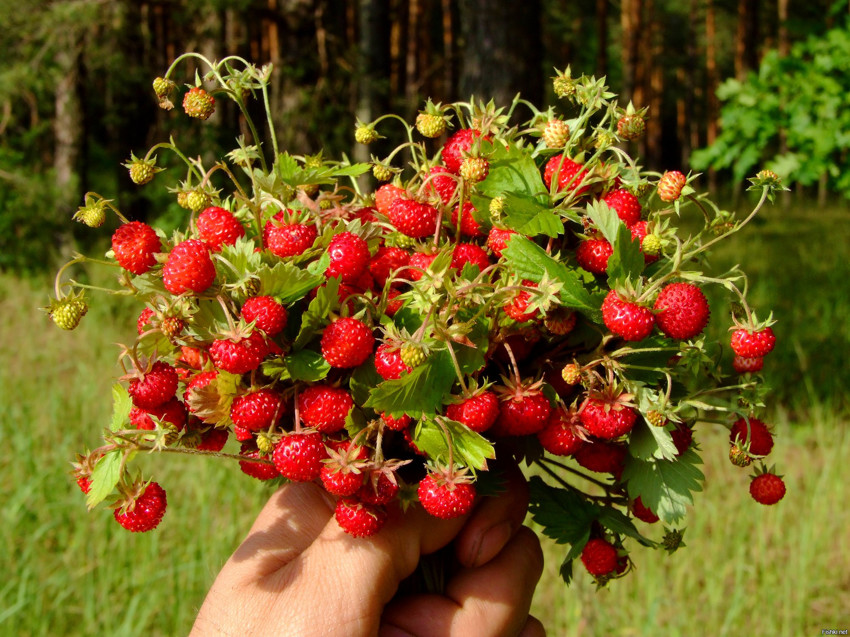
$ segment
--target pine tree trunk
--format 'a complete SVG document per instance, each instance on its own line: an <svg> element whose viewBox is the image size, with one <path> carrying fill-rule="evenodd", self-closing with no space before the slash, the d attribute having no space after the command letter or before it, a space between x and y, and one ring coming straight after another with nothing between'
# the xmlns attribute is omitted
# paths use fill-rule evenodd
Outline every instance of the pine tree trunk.
<svg viewBox="0 0 850 637"><path fill-rule="evenodd" d="M713 145L716 141L718 132L719 105L716 93L718 85L717 56L716 19L714 0L706 0L705 34L706 40L706 113L707 117L706 142L707 146ZM713 192L717 187L716 170L709 167L708 174L709 189Z"/></svg>
<svg viewBox="0 0 850 637"><path fill-rule="evenodd" d="M608 10L609 4L608 0L596 0L596 21L597 49L595 75L599 78L608 75L608 54L607 50L608 44Z"/></svg>
<svg viewBox="0 0 850 637"><path fill-rule="evenodd" d="M358 4L358 57L356 90L357 94L356 118L367 124L389 108L387 79L389 75L389 39L388 0L360 0ZM370 148L362 144L355 144L353 150L354 158L358 161L367 163L370 159Z"/></svg>
<svg viewBox="0 0 850 637"><path fill-rule="evenodd" d="M735 42L735 74L737 79L743 80L749 71L756 69L758 65L758 0L739 0L738 7L738 18Z"/></svg>
<svg viewBox="0 0 850 637"><path fill-rule="evenodd" d="M74 31L70 31L64 34L62 46L58 46L55 60L60 72L55 85L54 102L55 107L54 128L54 148L53 163L57 196L56 205L56 213L62 218L68 219L76 207L81 204L82 195L79 176L84 136L84 115L79 89L80 72L82 60L82 34ZM57 240L61 252L66 253L70 251L71 235L68 224L63 225L67 229Z"/></svg>

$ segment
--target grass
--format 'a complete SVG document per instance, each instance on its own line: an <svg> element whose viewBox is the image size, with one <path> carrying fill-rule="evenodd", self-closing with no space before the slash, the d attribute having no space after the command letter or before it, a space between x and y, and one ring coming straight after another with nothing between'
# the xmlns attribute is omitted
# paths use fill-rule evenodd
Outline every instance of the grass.
<svg viewBox="0 0 850 637"><path fill-rule="evenodd" d="M695 634L737 635L750 632L755 622L760 632L781 635L816 634L821 628L836 627L850 606L850 546L847 475L844 466L850 450L846 388L850 380L843 356L850 349L849 240L845 210L775 210L714 257L719 268L740 261L751 276L753 305L776 310L779 345L769 360L781 401L772 414L779 434L774 457L790 483L787 498L776 507L759 507L748 498L746 473L728 464L725 429L701 424L696 431L705 458L706 489L685 521L687 547L670 557L640 548L633 553L637 571L597 593L579 565L571 588L564 587L556 572L565 548L545 543L548 564L533 607L553 635L594 635ZM134 311L121 304L94 306L76 333L57 331L35 307L46 303L50 282L0 275L0 388L0 432L4 444L0 448L0 543L0 635L185 635L214 576L241 539L269 492L265 486L243 478L235 466L179 457L144 459L169 491L169 511L158 532L132 536L118 527L103 507L87 515L82 496L67 472L74 453L99 441L99 430L108 423L118 343L132 333ZM726 318L715 309L712 325L719 330ZM662 529L647 527L651 537Z"/></svg>

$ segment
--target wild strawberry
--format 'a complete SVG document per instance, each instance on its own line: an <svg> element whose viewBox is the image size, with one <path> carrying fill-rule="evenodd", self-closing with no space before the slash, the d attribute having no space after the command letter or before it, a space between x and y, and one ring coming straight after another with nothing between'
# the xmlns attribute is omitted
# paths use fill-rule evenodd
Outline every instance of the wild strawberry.
<svg viewBox="0 0 850 637"><path fill-rule="evenodd" d="M551 188L553 179L557 174L557 191L567 190L572 191L577 197L588 190L589 186L584 184L585 179L589 176L583 165L562 154L553 156L547 163L544 172L544 182L548 188Z"/></svg>
<svg viewBox="0 0 850 637"><path fill-rule="evenodd" d="M412 238L423 238L435 234L439 214L436 208L429 204L416 201L408 198L401 197L396 199L391 203L387 214L394 227L402 233Z"/></svg>
<svg viewBox="0 0 850 637"><path fill-rule="evenodd" d="M489 163L485 158L478 156L468 156L463 159L459 171L459 175L468 182L475 183L482 181L489 175Z"/></svg>
<svg viewBox="0 0 850 637"><path fill-rule="evenodd" d="M736 330L732 333L731 340L731 347L736 355L747 358L756 358L763 357L772 351L775 345L776 339L773 330L769 327L763 328L765 329L753 331L742 328Z"/></svg>
<svg viewBox="0 0 850 637"><path fill-rule="evenodd" d="M625 445L599 440L583 445L573 456L578 464L586 469L598 473L608 473L619 479L625 466L625 461L629 451Z"/></svg>
<svg viewBox="0 0 850 637"><path fill-rule="evenodd" d="M428 254L420 252L416 252L411 255L409 263L410 268L409 273L410 278L414 281L419 281L424 275L423 271L427 271L437 256L437 254Z"/></svg>
<svg viewBox="0 0 850 637"><path fill-rule="evenodd" d="M434 138L438 137L444 133L446 129L446 121L444 117L436 113L420 112L417 116L415 122L416 129L424 136L430 138Z"/></svg>
<svg viewBox="0 0 850 637"><path fill-rule="evenodd" d="M656 300L654 306L656 311L655 320L660 330L668 337L681 340L689 340L701 333L708 323L710 310L707 299L698 286L688 283L672 283L663 287Z"/></svg>
<svg viewBox="0 0 850 637"><path fill-rule="evenodd" d="M474 504L476 494L475 485L444 473L429 473L419 482L417 490L419 500L423 507L430 515L442 519L450 519L462 516L469 512Z"/></svg>
<svg viewBox="0 0 850 637"><path fill-rule="evenodd" d="M141 372L138 376L129 380L128 391L134 405L143 409L152 410L158 407L174 396L177 389L178 377L175 368L163 361L156 361L149 370Z"/></svg>
<svg viewBox="0 0 850 637"><path fill-rule="evenodd" d="M638 519L644 522L651 524L659 521L660 518L650 509L643 504L640 496L631 502L630 507L632 514Z"/></svg>
<svg viewBox="0 0 850 637"><path fill-rule="evenodd" d="M192 87L184 96L183 105L184 111L191 117L206 120L212 115L215 109L215 98L200 87Z"/></svg>
<svg viewBox="0 0 850 637"><path fill-rule="evenodd" d="M442 150L442 159L446 167L451 172L455 174L460 174L460 170L465 156L471 149L476 139L482 136L478 130L470 129L461 129L452 135L445 143Z"/></svg>
<svg viewBox="0 0 850 637"><path fill-rule="evenodd" d="M265 481L280 477L280 473L274 464L269 462L257 462L257 460L268 460L265 456L261 455L260 451L250 443L243 443L239 454L247 459L239 460L240 469L245 474L258 480Z"/></svg>
<svg viewBox="0 0 850 637"><path fill-rule="evenodd" d="M320 473L320 478L325 489L328 493L338 496L351 496L358 492L363 485L364 479L364 475L355 465L349 464L344 460L340 461L336 460L330 460L323 463Z"/></svg>
<svg viewBox="0 0 850 637"><path fill-rule="evenodd" d="M407 197L408 193L402 188L393 184L385 184L378 188L375 194L375 206L379 213L388 216L390 207L395 200L402 197Z"/></svg>
<svg viewBox="0 0 850 637"><path fill-rule="evenodd" d="M388 280L392 286L402 285L402 281L398 280L409 278L409 273L406 268L410 261L410 253L402 248L393 246L381 246L370 260L367 267L377 286L383 290Z"/></svg>
<svg viewBox="0 0 850 637"><path fill-rule="evenodd" d="M611 544L603 539L595 538L588 541L583 548L581 555L581 560L588 572L595 577L602 577L616 573L618 566L618 553L616 548Z"/></svg>
<svg viewBox="0 0 850 637"><path fill-rule="evenodd" d="M54 301L47 309L48 313L52 321L60 328L68 331L76 329L82 318L88 311L88 307L84 298L70 296Z"/></svg>
<svg viewBox="0 0 850 637"><path fill-rule="evenodd" d="M180 347L180 353L177 361L192 369L197 370L201 370L209 359L209 355L206 350L185 345Z"/></svg>
<svg viewBox="0 0 850 637"><path fill-rule="evenodd" d="M574 411L559 408L552 411L545 427L537 433L537 437L546 451L559 456L569 456L574 454L585 444L585 440L580 434L578 417Z"/></svg>
<svg viewBox="0 0 850 637"><path fill-rule="evenodd" d="M619 217L627 226L631 226L640 220L642 208L640 202L630 191L623 189L612 190L602 199L610 208L616 211Z"/></svg>
<svg viewBox="0 0 850 637"><path fill-rule="evenodd" d="M452 254L452 258L450 267L456 269L459 273L467 263L474 266L478 266L480 272L486 269L490 264L489 256L483 248L476 244L470 243L459 243L455 245Z"/></svg>
<svg viewBox="0 0 850 637"><path fill-rule="evenodd" d="M279 212L270 220L265 223L263 235L263 242L266 248L275 255L281 258L296 256L302 254L312 246L317 236L317 232L314 226L305 224L284 222L283 212Z"/></svg>
<svg viewBox="0 0 850 637"><path fill-rule="evenodd" d="M161 77L156 77L152 84L156 97L161 100L170 96L172 92L176 87L176 85L172 80Z"/></svg>
<svg viewBox="0 0 850 637"><path fill-rule="evenodd" d="M357 367L368 359L374 347L374 338L370 329L360 320L348 317L343 317L335 320L325 328L321 340L321 348L323 357L332 367L343 368Z"/></svg>
<svg viewBox="0 0 850 637"><path fill-rule="evenodd" d="M229 433L227 429L222 429L214 427L208 427L205 431L201 432L200 439L195 447L197 451L219 452L223 449L229 437Z"/></svg>
<svg viewBox="0 0 850 637"><path fill-rule="evenodd" d="M448 206L454 200L458 186L458 181L455 175L442 165L436 165L429 169L429 175L427 178L428 188L427 192L436 194L444 206Z"/></svg>
<svg viewBox="0 0 850 637"><path fill-rule="evenodd" d="M465 201L462 206L458 205L453 209L451 218L452 226L458 228L458 217L460 213L460 235L468 237L479 238L484 236L479 224L473 215L475 208L471 202Z"/></svg>
<svg viewBox="0 0 850 637"><path fill-rule="evenodd" d="M651 333L655 323L655 317L649 309L624 299L615 291L611 290L607 295L602 305L602 312L604 324L613 333L628 341L641 341Z"/></svg>
<svg viewBox="0 0 850 637"><path fill-rule="evenodd" d="M626 114L619 118L617 122L617 133L621 139L628 141L640 138L645 132L646 125L644 117L637 113Z"/></svg>
<svg viewBox="0 0 850 637"><path fill-rule="evenodd" d="M551 406L549 401L540 389L541 382L534 383L510 383L498 389L500 401L500 414L494 425L499 435L508 435L515 436L535 434L545 427L551 413Z"/></svg>
<svg viewBox="0 0 850 637"><path fill-rule="evenodd" d="M267 336L273 336L283 331L287 323L288 317L285 307L270 296L256 296L247 298L241 309L241 317L248 323L254 323L256 328L261 329Z"/></svg>
<svg viewBox="0 0 850 637"><path fill-rule="evenodd" d="M402 362L410 368L414 368L422 364L427 359L427 353L420 345L413 343L407 343L401 347L399 354Z"/></svg>
<svg viewBox="0 0 850 637"><path fill-rule="evenodd" d="M216 368L235 374L243 374L258 368L268 353L268 346L265 339L259 331L253 331L246 337L231 339L216 339L209 348L209 353Z"/></svg>
<svg viewBox="0 0 850 637"><path fill-rule="evenodd" d="M559 336L564 336L572 332L577 322L577 313L565 308L555 308L547 313L544 320L545 327L553 334Z"/></svg>
<svg viewBox="0 0 850 637"><path fill-rule="evenodd" d="M657 192L659 197L662 201L669 202L675 201L679 199L681 192L687 181L685 175L678 171L666 171L661 177L657 185Z"/></svg>
<svg viewBox="0 0 850 637"><path fill-rule="evenodd" d="M508 240L513 236L517 234L515 231L508 229L503 229L493 226L488 233L488 237L486 242L487 246L497 257L501 257L504 250L506 249Z"/></svg>
<svg viewBox="0 0 850 637"><path fill-rule="evenodd" d="M591 435L604 439L614 439L629 433L632 429L637 419L637 411L619 401L614 397L601 397L589 398L580 413L581 422Z"/></svg>
<svg viewBox="0 0 850 637"><path fill-rule="evenodd" d="M137 429L146 430L155 430L155 425L152 416L160 420L162 423L169 424L179 431L183 429L186 424L188 415L185 405L175 396L172 397L156 407L149 409L144 409L136 406L131 409L129 417L131 422Z"/></svg>
<svg viewBox="0 0 850 637"><path fill-rule="evenodd" d="M389 503L398 495L400 488L398 483L393 473L388 470L375 470L366 478L364 483L358 492L358 497L361 502L372 505L384 505Z"/></svg>
<svg viewBox="0 0 850 637"><path fill-rule="evenodd" d="M251 431L256 431L268 429L277 423L282 415L282 399L280 394L268 388L264 388L240 395L231 402L230 417L234 425L242 427Z"/></svg>
<svg viewBox="0 0 850 637"><path fill-rule="evenodd" d="M161 250L161 242L153 228L141 222L135 221L120 225L112 235L112 249L116 260L122 268L136 275L141 275L148 271L156 262L155 254Z"/></svg>
<svg viewBox="0 0 850 637"><path fill-rule="evenodd" d="M131 160L123 165L128 169L129 175L132 182L138 185L144 185L150 182L154 177L156 173L162 170L155 165L155 159L148 159L138 158L131 154Z"/></svg>
<svg viewBox="0 0 850 637"><path fill-rule="evenodd" d="M289 433L281 438L273 453L273 461L280 474L291 480L304 482L314 480L319 477L322 465L322 461L326 454L321 435L317 432Z"/></svg>
<svg viewBox="0 0 850 637"><path fill-rule="evenodd" d="M340 277L343 282L353 285L365 270L371 256L366 241L357 235L349 232L342 232L334 236L328 248L328 253L330 257L330 263L325 273L328 278Z"/></svg>
<svg viewBox="0 0 850 637"><path fill-rule="evenodd" d="M786 492L786 487L782 478L770 472L760 474L753 478L750 484L749 489L751 496L758 502L765 505L773 505L780 501L784 496Z"/></svg>
<svg viewBox="0 0 850 637"><path fill-rule="evenodd" d="M331 433L341 430L345 425L346 419L354 404L350 394L344 389L327 385L314 385L306 388L298 394L297 404L300 417L304 424L323 433Z"/></svg>
<svg viewBox="0 0 850 637"><path fill-rule="evenodd" d="M647 265L658 260L662 245L660 239L657 235L648 233L648 221L638 221L630 226L631 235L633 240L638 240L644 257L644 261Z"/></svg>
<svg viewBox="0 0 850 637"><path fill-rule="evenodd" d="M750 418L740 418L736 420L731 429L730 436L730 442L738 444L744 448L749 443L749 454L756 456L766 456L771 452L774 443L772 434L764 422L758 419L750 417Z"/></svg>
<svg viewBox="0 0 850 637"><path fill-rule="evenodd" d="M156 482L151 482L146 485L137 485L131 497L121 507L114 509L114 517L121 526L132 532L145 532L155 529L160 523L165 513L167 505L166 491Z"/></svg>
<svg viewBox="0 0 850 637"><path fill-rule="evenodd" d="M198 395L198 391L206 387L216 380L219 371L213 370L196 373L187 383L183 396L184 403L191 414L197 412L196 405L196 398Z"/></svg>
<svg viewBox="0 0 850 637"><path fill-rule="evenodd" d="M581 242L576 249L576 258L579 266L592 273L600 275L604 275L607 270L608 261L613 252L613 247L606 239L589 239Z"/></svg>
<svg viewBox="0 0 850 637"><path fill-rule="evenodd" d="M448 405L446 409L446 416L451 419L460 422L473 431L480 433L486 431L494 424L500 413L500 409L498 397L493 392L484 390L467 397L461 402Z"/></svg>
<svg viewBox="0 0 850 637"><path fill-rule="evenodd" d="M678 423L670 432L675 446L677 450L677 456L679 456L689 449L693 441L693 430L691 426L683 423Z"/></svg>
<svg viewBox="0 0 850 637"><path fill-rule="evenodd" d="M380 134L375 129L373 125L369 124L362 124L356 125L354 137L356 142L366 145L370 144L381 138Z"/></svg>
<svg viewBox="0 0 850 637"><path fill-rule="evenodd" d="M387 428L393 431L404 431L408 429L413 422L413 420L408 414L403 414L398 418L396 418L387 413L381 413L381 419Z"/></svg>
<svg viewBox="0 0 850 637"><path fill-rule="evenodd" d="M732 364L735 371L740 374L747 373L757 373L763 369L764 360L763 357L755 357L749 358L736 355L733 360Z"/></svg>
<svg viewBox="0 0 850 637"><path fill-rule="evenodd" d="M163 282L167 290L173 294L178 295L190 291L196 294L200 294L207 290L212 284L216 275L215 267L209 253L208 245L200 240L190 239L177 244L169 254L163 268Z"/></svg>
<svg viewBox="0 0 850 637"><path fill-rule="evenodd" d="M245 229L236 217L229 211L220 207L213 206L205 209L199 214L196 223L200 239L207 243L213 252L219 252L223 245L233 245L240 238L245 236Z"/></svg>
<svg viewBox="0 0 850 637"><path fill-rule="evenodd" d="M353 497L340 498L336 505L334 516L338 524L346 533L355 537L364 537L376 535L386 522L387 514L383 508L366 504Z"/></svg>
<svg viewBox="0 0 850 637"><path fill-rule="evenodd" d="M377 347L375 353L375 366L376 370L381 377L386 380L394 380L400 378L403 373L409 373L413 369L405 364L400 355L400 347L396 345L384 343Z"/></svg>
<svg viewBox="0 0 850 637"><path fill-rule="evenodd" d="M547 122L543 131L542 137L548 149L562 149L566 144L569 138L569 127L564 121L557 118L552 118Z"/></svg>

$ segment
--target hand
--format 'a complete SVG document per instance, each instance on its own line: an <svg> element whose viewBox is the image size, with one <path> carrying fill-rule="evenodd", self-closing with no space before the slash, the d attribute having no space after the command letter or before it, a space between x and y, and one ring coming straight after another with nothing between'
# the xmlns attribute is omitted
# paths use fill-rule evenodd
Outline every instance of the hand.
<svg viewBox="0 0 850 637"><path fill-rule="evenodd" d="M399 637L508 636L536 637L546 634L541 623L527 614L534 590L542 571L542 554L536 535L522 524L526 512L528 495L525 482L517 469L512 469L505 493L480 499L472 513L456 520L438 520L416 506L404 513L392 509L386 524L377 535L364 539L347 536L333 519L334 501L317 483L291 483L276 492L261 512L249 534L218 575L196 619L191 635L289 635L301 637L327 635ZM421 556L438 550L453 540L459 568L446 583L444 594L419 594L393 599L400 582L414 571Z"/></svg>

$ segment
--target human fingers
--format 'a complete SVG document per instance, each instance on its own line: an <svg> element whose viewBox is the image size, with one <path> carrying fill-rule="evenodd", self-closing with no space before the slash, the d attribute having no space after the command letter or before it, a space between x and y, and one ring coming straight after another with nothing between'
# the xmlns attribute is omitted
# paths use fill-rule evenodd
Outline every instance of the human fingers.
<svg viewBox="0 0 850 637"><path fill-rule="evenodd" d="M447 584L445 594L414 595L394 602L384 610L380 635L386 637L463 636L467 635L503 637L512 636L539 637L542 627L538 621L529 619L528 612L536 585L542 572L543 559L538 538L529 528L522 527L499 554L482 566L462 569Z"/></svg>

